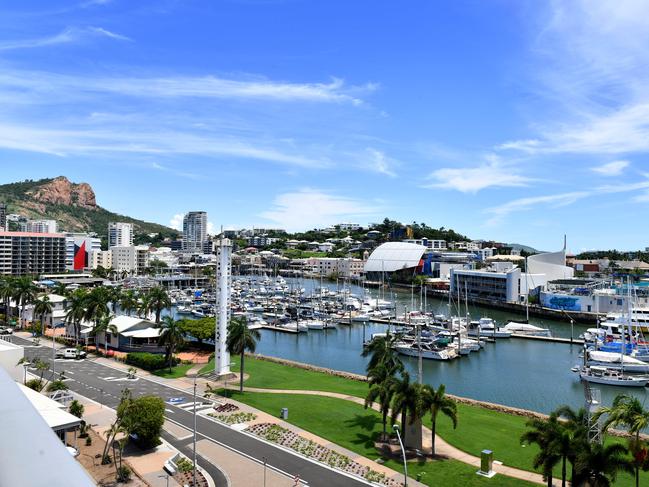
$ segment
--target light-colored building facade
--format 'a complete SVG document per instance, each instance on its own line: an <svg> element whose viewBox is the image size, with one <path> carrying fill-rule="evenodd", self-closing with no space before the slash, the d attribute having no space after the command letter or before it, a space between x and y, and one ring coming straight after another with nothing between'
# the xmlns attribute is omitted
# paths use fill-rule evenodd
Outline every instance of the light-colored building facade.
<svg viewBox="0 0 649 487"><path fill-rule="evenodd" d="M409 239L403 240L403 242L412 244L421 245L429 249L436 250L447 250L447 242L444 240L439 240L423 238L421 239Z"/></svg>
<svg viewBox="0 0 649 487"><path fill-rule="evenodd" d="M106 251L100 250L96 250L91 253L91 258L90 269L96 269L100 267L106 269L112 269L112 253L110 250Z"/></svg>
<svg viewBox="0 0 649 487"><path fill-rule="evenodd" d="M54 220L28 220L24 225L24 231L28 232L39 233L57 233L57 222Z"/></svg>
<svg viewBox="0 0 649 487"><path fill-rule="evenodd" d="M97 267L92 267L92 254L101 250L101 239L84 233L65 233L66 245L66 269L78 271Z"/></svg>
<svg viewBox="0 0 649 487"><path fill-rule="evenodd" d="M461 300L467 297L470 299L476 298L481 299L486 299L499 302L518 302L521 292L520 284L521 282L521 270L517 267L513 267L508 270L500 272L496 272L480 270L474 270L450 269L450 291L452 296Z"/></svg>
<svg viewBox="0 0 649 487"><path fill-rule="evenodd" d="M322 257L320 258L310 258L306 260L307 267L311 268L313 272L323 276L330 276L335 275L346 278L359 277L363 274L364 270L365 261L360 259L350 258L336 258Z"/></svg>
<svg viewBox="0 0 649 487"><path fill-rule="evenodd" d="M0 232L0 274L21 275L27 275L49 273L61 273L65 271L66 253L66 242L64 234L49 234L25 232Z"/></svg>
<svg viewBox="0 0 649 487"><path fill-rule="evenodd" d="M195 252L202 253L204 243L207 239L207 213L203 211L191 211L184 216L183 223L182 250L188 252Z"/></svg>
<svg viewBox="0 0 649 487"><path fill-rule="evenodd" d="M132 223L122 222L110 222L108 225L108 247L118 246L123 247L132 246L134 242L134 231Z"/></svg>
<svg viewBox="0 0 649 487"><path fill-rule="evenodd" d="M111 255L111 265L112 269L118 272L125 272L137 274L142 273L149 263L149 250L147 246L115 246L110 249Z"/></svg>

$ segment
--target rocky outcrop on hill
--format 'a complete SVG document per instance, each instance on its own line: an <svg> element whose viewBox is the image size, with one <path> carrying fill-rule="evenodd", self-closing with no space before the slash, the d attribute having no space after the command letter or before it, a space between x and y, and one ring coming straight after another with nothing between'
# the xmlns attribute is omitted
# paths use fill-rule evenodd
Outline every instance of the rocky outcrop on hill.
<svg viewBox="0 0 649 487"><path fill-rule="evenodd" d="M56 204L70 206L76 206L89 209L93 209L97 208L95 194L91 186L86 183L73 184L65 176L59 176L27 193L38 202L49 204Z"/></svg>

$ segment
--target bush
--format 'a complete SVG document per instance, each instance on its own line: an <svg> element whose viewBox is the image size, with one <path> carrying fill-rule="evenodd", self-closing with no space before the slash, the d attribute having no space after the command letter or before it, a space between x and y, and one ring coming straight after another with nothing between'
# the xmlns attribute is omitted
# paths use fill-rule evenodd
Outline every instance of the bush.
<svg viewBox="0 0 649 487"><path fill-rule="evenodd" d="M88 436L87 436L85 441L85 445L87 446L91 446L92 444L92 437Z"/></svg>
<svg viewBox="0 0 649 487"><path fill-rule="evenodd" d="M80 402L75 399L70 403L69 408L69 413L81 419L84 413L84 407Z"/></svg>
<svg viewBox="0 0 649 487"><path fill-rule="evenodd" d="M41 391L43 387L43 382L39 379L31 379L27 381L25 385L30 388L34 390L39 392Z"/></svg>
<svg viewBox="0 0 649 487"><path fill-rule="evenodd" d="M119 467L117 471L117 480L120 482L127 482L130 480L131 476L131 471L129 467L124 465L120 467Z"/></svg>
<svg viewBox="0 0 649 487"><path fill-rule="evenodd" d="M56 380L54 381L49 383L46 389L47 392L53 392L61 390L67 390L69 389L67 385L61 380Z"/></svg>
<svg viewBox="0 0 649 487"><path fill-rule="evenodd" d="M167 366L164 355L145 352L133 352L127 354L125 363L131 365L150 371L162 369ZM175 365L180 361L174 357L172 361L172 365Z"/></svg>
<svg viewBox="0 0 649 487"><path fill-rule="evenodd" d="M134 435L136 444L143 449L148 449L157 446L162 442L159 439L164 421L165 403L161 398L154 396L143 396L129 401L118 407L117 413L122 416L122 425L130 434Z"/></svg>
<svg viewBox="0 0 649 487"><path fill-rule="evenodd" d="M193 463L186 458L182 457L177 461L175 463L177 468L179 472L183 473L187 473L192 471L193 469Z"/></svg>

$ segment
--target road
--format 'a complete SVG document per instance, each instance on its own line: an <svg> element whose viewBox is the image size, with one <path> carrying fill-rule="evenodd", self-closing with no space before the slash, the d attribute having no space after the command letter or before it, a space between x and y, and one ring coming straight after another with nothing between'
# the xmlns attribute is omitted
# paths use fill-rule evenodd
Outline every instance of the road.
<svg viewBox="0 0 649 487"><path fill-rule="evenodd" d="M66 383L71 390L111 408L116 408L119 402L121 391L127 386L134 397L145 395L155 395L166 401L166 418L193 432L193 418L192 408L188 410L179 407L193 402L192 392L172 388L155 381L140 377L135 381L122 380L126 374L122 371L88 360L72 360L56 359L55 364L56 373L65 371ZM197 419L197 429L199 436L219 443L257 459L265 458L268 464L293 476L297 475L311 486L336 487L360 487L368 484L316 464L203 417L199 415ZM37 347L27 340L14 336L12 342L25 347L25 356L29 361L37 357L51 365L52 357L51 344ZM222 474L204 459L199 459L199 465L213 475L218 487L226 484L217 482L222 478ZM187 454L187 441L177 441L169 434L164 439ZM175 405L168 402L172 398L184 398Z"/></svg>

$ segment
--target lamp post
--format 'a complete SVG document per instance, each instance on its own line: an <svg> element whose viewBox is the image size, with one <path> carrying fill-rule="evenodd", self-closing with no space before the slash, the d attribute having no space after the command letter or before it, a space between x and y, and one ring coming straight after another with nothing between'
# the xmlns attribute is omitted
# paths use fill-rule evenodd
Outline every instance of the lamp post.
<svg viewBox="0 0 649 487"><path fill-rule="evenodd" d="M197 412L196 408L197 392L197 378L203 375L208 375L208 373L201 374L196 372L193 376L193 402L194 400L193 409L193 482L192 487L196 487L197 465L197 452L196 448L197 436Z"/></svg>
<svg viewBox="0 0 649 487"><path fill-rule="evenodd" d="M407 487L408 474L407 469L406 455L405 450L400 434L399 426L396 424L393 425L393 430L396 432L398 439L402 452L404 468L404 487Z"/></svg>
<svg viewBox="0 0 649 487"><path fill-rule="evenodd" d="M22 383L26 384L26 382L27 368L32 364L29 362L23 362L22 365L24 369L24 382Z"/></svg>

